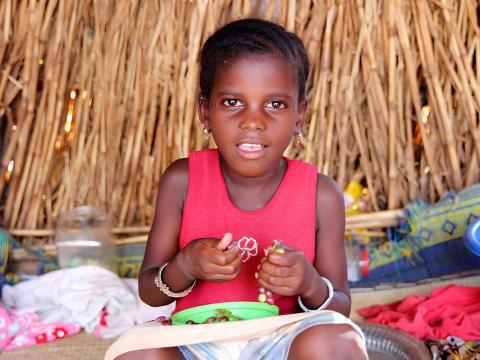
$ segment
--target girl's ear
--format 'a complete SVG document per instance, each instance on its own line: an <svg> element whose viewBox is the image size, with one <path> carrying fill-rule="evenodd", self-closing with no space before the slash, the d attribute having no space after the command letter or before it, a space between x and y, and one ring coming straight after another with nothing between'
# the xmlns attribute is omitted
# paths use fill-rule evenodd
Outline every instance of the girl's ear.
<svg viewBox="0 0 480 360"><path fill-rule="evenodd" d="M209 109L209 105L208 101L204 96L200 95L198 98L198 111L199 117L203 127L207 129L210 129Z"/></svg>
<svg viewBox="0 0 480 360"><path fill-rule="evenodd" d="M297 115L296 126L296 131L301 132L302 129L304 125L307 113L307 101L305 100L299 104Z"/></svg>

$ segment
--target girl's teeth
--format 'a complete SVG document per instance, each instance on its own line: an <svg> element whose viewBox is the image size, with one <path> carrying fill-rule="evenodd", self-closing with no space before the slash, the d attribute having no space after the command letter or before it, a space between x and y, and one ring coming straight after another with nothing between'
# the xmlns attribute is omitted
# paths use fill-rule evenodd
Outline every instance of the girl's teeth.
<svg viewBox="0 0 480 360"><path fill-rule="evenodd" d="M263 145L258 144L254 144L244 143L239 145L240 149L248 151L252 151L259 150L263 148Z"/></svg>

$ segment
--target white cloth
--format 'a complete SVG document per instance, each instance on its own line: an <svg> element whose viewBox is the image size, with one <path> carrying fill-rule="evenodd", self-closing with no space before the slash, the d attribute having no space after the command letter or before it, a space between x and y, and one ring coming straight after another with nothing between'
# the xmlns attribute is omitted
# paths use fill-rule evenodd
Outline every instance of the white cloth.
<svg viewBox="0 0 480 360"><path fill-rule="evenodd" d="M106 316L107 328L101 331L101 336L105 338L117 336L135 324L137 305L136 297L121 278L112 272L101 267L89 265L79 267L58 270L39 276L34 279L12 286L4 285L2 293L2 300L5 305L14 308L19 311L34 311L42 321L49 322L58 321L79 323L88 332L92 332L99 322L104 307L109 315Z"/></svg>
<svg viewBox="0 0 480 360"><path fill-rule="evenodd" d="M140 298L138 294L138 279L134 278L125 278L123 279L132 292L137 295L137 299L138 305L136 315L136 323L144 323L149 321L154 320L161 316L169 318L175 308L175 301L167 305L158 307L153 307L143 302Z"/></svg>

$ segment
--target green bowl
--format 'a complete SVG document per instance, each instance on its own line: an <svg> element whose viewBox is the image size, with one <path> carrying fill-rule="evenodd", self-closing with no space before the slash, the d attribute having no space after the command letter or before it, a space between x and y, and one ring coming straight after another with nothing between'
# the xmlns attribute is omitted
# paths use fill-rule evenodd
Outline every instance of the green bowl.
<svg viewBox="0 0 480 360"><path fill-rule="evenodd" d="M228 321L248 320L279 315L279 309L277 306L259 302L225 302L223 303L219 303L204 305L183 310L174 314L171 319L173 325L181 325L191 323L190 321L197 323L206 323L210 317L210 322L218 322L229 320Z"/></svg>

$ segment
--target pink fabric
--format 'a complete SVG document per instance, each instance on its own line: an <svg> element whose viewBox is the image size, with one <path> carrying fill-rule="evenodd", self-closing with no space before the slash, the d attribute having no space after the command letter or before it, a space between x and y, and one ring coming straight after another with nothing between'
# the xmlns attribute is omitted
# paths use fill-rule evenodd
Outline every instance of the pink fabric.
<svg viewBox="0 0 480 360"><path fill-rule="evenodd" d="M41 343L45 343L78 333L81 329L80 324L70 323L44 323L40 322L34 313L20 313L6 309L0 305L0 349L8 350L20 348Z"/></svg>
<svg viewBox="0 0 480 360"><path fill-rule="evenodd" d="M230 301L258 301L258 283L253 276L266 247L272 245L273 240L277 239L289 246L304 253L309 261L313 264L315 249L315 213L317 169L312 165L300 161L287 159L287 170L273 198L263 208L253 211L244 211L236 207L229 198L220 165L218 150L211 149L191 153L189 159L189 187L185 204L180 235L180 248L184 247L193 239L210 237L221 238L227 231L232 232L235 241L245 236L255 238L259 244L259 256L250 259L244 264L238 278L229 282L220 283L198 282L191 294L177 301L176 311L200 305ZM292 313L296 311L296 298L274 295L275 304L279 306L281 314Z"/></svg>
<svg viewBox="0 0 480 360"><path fill-rule="evenodd" d="M4 307L0 305L0 349L4 349L11 341L15 335L18 331L18 325L10 316L7 311Z"/></svg>
<svg viewBox="0 0 480 360"><path fill-rule="evenodd" d="M433 289L429 297L417 296L407 296L404 300L385 305L376 305L360 309L358 313L364 317L370 322L385 324L393 328L405 331L422 340L426 338L433 339L444 339L448 336L456 336L466 340L473 340L480 339L480 288L452 285Z"/></svg>
<svg viewBox="0 0 480 360"><path fill-rule="evenodd" d="M106 308L105 307L102 311L100 316L100 320L94 330L94 334L97 338L102 339L104 338L103 333L105 329L108 329L108 324L106 319L108 314L108 312Z"/></svg>

